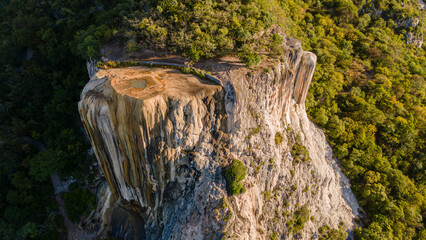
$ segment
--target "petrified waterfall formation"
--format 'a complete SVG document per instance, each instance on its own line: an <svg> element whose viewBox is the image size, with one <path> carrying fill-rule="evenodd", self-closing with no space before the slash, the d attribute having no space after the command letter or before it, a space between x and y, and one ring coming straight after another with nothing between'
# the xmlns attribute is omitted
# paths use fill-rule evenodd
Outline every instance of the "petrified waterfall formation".
<svg viewBox="0 0 426 240"><path fill-rule="evenodd" d="M79 108L82 120L111 191L121 199L130 204L144 221L146 239L214 239L226 236L234 236L240 239L267 239L271 233L286 236L291 235L286 224L288 217L277 213L286 211L291 215L302 206L307 206L315 221L308 221L299 235L303 237L313 236L325 224L337 229L340 222L345 222L343 228L349 232L353 227L353 220L357 214L357 204L346 179L340 171L322 132L307 119L304 104L315 67L316 57L313 53L302 51L299 41L287 39L284 45L285 55L281 60L264 61L262 70L251 70L235 62L232 58L215 60L196 66L207 70L217 77L218 82L204 80L190 74L185 74L177 70L142 66L99 70L91 79L82 92ZM234 159L240 159L248 168L244 185L248 191L232 198L227 196L223 170ZM310 162L295 163L290 151L296 134L310 155ZM281 144L275 141L275 137L279 132L283 137Z"/></svg>

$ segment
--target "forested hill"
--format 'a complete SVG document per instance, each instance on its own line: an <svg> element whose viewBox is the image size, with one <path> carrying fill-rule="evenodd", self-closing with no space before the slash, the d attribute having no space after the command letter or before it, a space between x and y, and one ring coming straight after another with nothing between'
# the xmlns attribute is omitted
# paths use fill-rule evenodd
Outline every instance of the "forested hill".
<svg viewBox="0 0 426 240"><path fill-rule="evenodd" d="M104 44L112 42L123 45L130 54L141 47L178 53L194 61L228 55L237 56L250 67L255 67L263 58L281 55L279 46L283 38L264 30L278 25L287 35L300 39L304 49L314 52L319 59L306 104L311 119L324 130L337 158L351 181L352 187L366 215L354 236L360 239L426 239L424 226L425 204L425 146L426 44L421 44L425 35L426 9L416 0L269 0L188 0L58 1L0 0L0 239L57 239L66 235L63 220L58 212L50 176L57 172L63 180L71 176L78 181L63 196L70 220L75 221L93 208L93 197L85 187L94 179L90 167L95 160L86 154L90 146L85 140L77 109L77 102L82 88L88 79L85 62L88 58L100 59L99 49ZM321 237L334 239L331 233Z"/></svg>

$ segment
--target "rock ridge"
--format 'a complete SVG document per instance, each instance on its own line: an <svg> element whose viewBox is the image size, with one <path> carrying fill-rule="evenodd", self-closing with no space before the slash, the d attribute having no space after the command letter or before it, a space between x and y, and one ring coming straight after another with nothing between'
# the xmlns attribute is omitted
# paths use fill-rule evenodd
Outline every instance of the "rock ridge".
<svg viewBox="0 0 426 240"><path fill-rule="evenodd" d="M308 118L304 109L304 104L316 64L316 54L303 51L298 40L285 38L283 58L264 61L258 69L247 69L232 58L225 58L197 63L195 67L212 72L211 76L221 83L209 81L173 69L151 68L140 66L111 69L99 69L84 88L79 105L80 115L112 194L140 216L145 230L135 238L142 239L219 239L230 235L240 239L266 239L275 234L291 239L295 237L304 239L318 235L318 229L325 225L351 233L355 225L354 220L358 215L358 205L350 189L349 182L339 169L323 134ZM244 194L228 197L222 170L234 159L240 159L248 168L244 185L247 190ZM296 233L287 224L302 206L306 206L313 220L306 222L301 230ZM311 160L298 162L291 149L296 143L305 148ZM117 238L129 239L130 230L112 232ZM281 142L276 142L276 136L281 136Z"/></svg>

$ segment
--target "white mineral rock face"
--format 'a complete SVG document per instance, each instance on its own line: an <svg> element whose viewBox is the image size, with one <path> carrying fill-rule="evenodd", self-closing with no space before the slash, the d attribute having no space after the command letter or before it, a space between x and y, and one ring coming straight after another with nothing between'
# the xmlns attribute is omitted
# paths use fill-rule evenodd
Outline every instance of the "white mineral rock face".
<svg viewBox="0 0 426 240"><path fill-rule="evenodd" d="M422 34L415 35L413 32L406 32L404 35L406 39L406 44L411 44L418 48L421 48L423 44L424 39Z"/></svg>
<svg viewBox="0 0 426 240"><path fill-rule="evenodd" d="M318 229L326 224L335 229L343 222L342 230L350 232L354 229L354 219L359 215L357 202L350 188L349 181L342 173L333 157L324 135L307 117L304 107L304 103L315 68L316 56L312 53L302 51L299 41L287 39L284 45L285 53L283 59L269 61L259 70L252 70L223 59L199 66L208 70L220 80L221 85L170 69L135 67L101 70L93 76L82 92L79 108L83 122L111 191L119 205L137 213L144 225L144 232L134 237L141 239L219 239L225 236L232 236L238 239L269 239L272 234L290 239L309 239L318 235ZM247 167L247 176L244 181L245 193L231 197L227 195L223 169L231 163L233 159L240 159ZM307 208L311 217L299 232L291 232L287 224L301 207ZM292 146L297 142L306 148L310 157L309 161L299 161L291 154ZM131 239L124 229L130 225L127 221L116 236ZM114 222L114 213L106 213L111 216L107 223ZM281 141L276 143L276 135L282 135Z"/></svg>

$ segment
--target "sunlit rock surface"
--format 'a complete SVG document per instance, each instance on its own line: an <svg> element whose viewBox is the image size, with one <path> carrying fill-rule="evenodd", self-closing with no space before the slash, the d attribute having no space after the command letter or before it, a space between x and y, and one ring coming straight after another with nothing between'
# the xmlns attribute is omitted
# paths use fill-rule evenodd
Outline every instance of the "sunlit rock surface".
<svg viewBox="0 0 426 240"><path fill-rule="evenodd" d="M354 229L354 218L358 216L358 205L347 180L341 172L326 141L324 134L308 118L303 106L315 68L316 56L312 53L303 51L298 41L288 38L284 44L285 56L280 60L266 60L257 69L248 69L233 58L225 58L200 63L196 66L209 71L220 80L219 84L171 69L139 67L118 68L98 71L84 88L79 105L81 117L111 191L107 206L103 208L104 225L113 224L109 229L117 237L127 239L218 239L232 235L238 239L269 239L272 234L293 238L309 239L318 235L318 228L326 224L335 229L343 222L343 230L350 232ZM247 192L230 198L227 194L223 170L234 159L240 159L247 167L247 176L244 182ZM303 230L296 234L290 232L286 224L301 206L306 206L313 218L305 223ZM309 152L311 160L306 162L296 162L290 151L296 137ZM128 216L124 214L114 214L120 207L136 214L131 223L125 221ZM275 137L278 132L282 135L282 141L277 145ZM145 228L135 234L138 224Z"/></svg>

